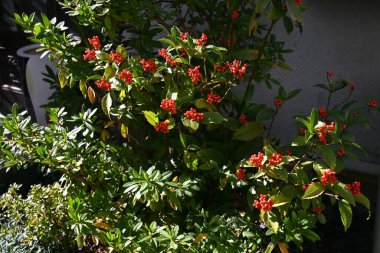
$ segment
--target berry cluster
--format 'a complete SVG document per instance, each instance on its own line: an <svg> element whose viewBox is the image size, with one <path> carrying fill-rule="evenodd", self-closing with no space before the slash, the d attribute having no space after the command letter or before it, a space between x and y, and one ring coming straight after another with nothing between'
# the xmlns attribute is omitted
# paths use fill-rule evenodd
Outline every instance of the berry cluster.
<svg viewBox="0 0 380 253"><path fill-rule="evenodd" d="M191 120L199 122L203 120L204 114L202 113L197 112L196 109L190 108L186 113L185 111L184 115L187 119L191 119Z"/></svg>
<svg viewBox="0 0 380 253"><path fill-rule="evenodd" d="M283 156L280 154L272 154L269 161L268 166L275 166L281 163Z"/></svg>
<svg viewBox="0 0 380 253"><path fill-rule="evenodd" d="M160 108L162 108L164 110L168 111L172 114L176 114L177 113L176 104L175 100L168 98L164 99L161 103Z"/></svg>
<svg viewBox="0 0 380 253"><path fill-rule="evenodd" d="M118 64L120 64L125 60L122 54L119 52L113 53L115 52L111 52L110 55L111 61L116 62Z"/></svg>
<svg viewBox="0 0 380 253"><path fill-rule="evenodd" d="M201 38L197 40L198 47L199 46L203 46L207 43L208 37L206 34L202 33Z"/></svg>
<svg viewBox="0 0 380 253"><path fill-rule="evenodd" d="M181 40L186 41L188 38L189 34L187 31L186 33L180 32L180 36Z"/></svg>
<svg viewBox="0 0 380 253"><path fill-rule="evenodd" d="M217 104L221 102L222 98L217 94L213 93L209 93L207 98L206 102L210 104Z"/></svg>
<svg viewBox="0 0 380 253"><path fill-rule="evenodd" d="M245 80L244 79L243 75L246 73L247 64L244 64L241 68L241 61L237 60L235 60L231 63L227 62L227 66L229 67L230 71L230 72L234 77L235 79L238 78L241 80Z"/></svg>
<svg viewBox="0 0 380 253"><path fill-rule="evenodd" d="M255 166L258 167L259 170L262 170L263 168L263 166L264 154L260 152L256 155L257 154L255 154L250 157L249 160L250 163Z"/></svg>
<svg viewBox="0 0 380 253"><path fill-rule="evenodd" d="M155 73L158 67L156 63L152 60L154 59L150 59L147 61L144 59L143 58L140 62L143 68L143 70L148 72L152 74Z"/></svg>
<svg viewBox="0 0 380 253"><path fill-rule="evenodd" d="M124 81L125 83L130 84L131 84L133 80L133 76L132 72L126 69L124 69L119 75L118 73L118 77Z"/></svg>
<svg viewBox="0 0 380 253"><path fill-rule="evenodd" d="M322 177L321 176L321 181L322 185L326 186L328 183L333 184L339 181L338 180L336 177L336 172L331 170L332 169L328 169L324 171Z"/></svg>
<svg viewBox="0 0 380 253"><path fill-rule="evenodd" d="M175 67L177 64L177 62L171 58L172 57L168 55L168 50L166 49L161 49L159 50L158 51L159 55L164 58L166 62L170 64L171 66Z"/></svg>
<svg viewBox="0 0 380 253"><path fill-rule="evenodd" d="M228 65L223 66L220 64L215 64L214 67L217 72L224 72L228 69Z"/></svg>
<svg viewBox="0 0 380 253"><path fill-rule="evenodd" d="M243 124L243 125L247 123L247 119L246 115L242 114L241 114L239 118L240 123Z"/></svg>
<svg viewBox="0 0 380 253"><path fill-rule="evenodd" d="M200 81L201 79L201 74L199 70L200 68L200 66L196 66L194 69L190 69L188 70L188 74L191 78L191 81L194 83L196 83Z"/></svg>
<svg viewBox="0 0 380 253"><path fill-rule="evenodd" d="M96 59L96 54L94 50L88 49L85 50L85 55L84 53L83 58L85 61L87 60L91 61L89 60L96 60L97 58Z"/></svg>
<svg viewBox="0 0 380 253"><path fill-rule="evenodd" d="M236 170L235 174L238 179L239 180L243 180L245 178L246 174L245 175L245 170L241 168L240 168Z"/></svg>
<svg viewBox="0 0 380 253"><path fill-rule="evenodd" d="M94 36L93 38L88 38L88 42L92 45L95 50L100 50L102 46L100 42L100 40L98 36Z"/></svg>
<svg viewBox="0 0 380 253"><path fill-rule="evenodd" d="M327 71L327 75L329 79L330 78L334 77L334 73L331 71Z"/></svg>
<svg viewBox="0 0 380 253"><path fill-rule="evenodd" d="M278 109L282 106L283 102L283 100L281 99L276 99L274 100L274 104L276 108L277 109Z"/></svg>
<svg viewBox="0 0 380 253"><path fill-rule="evenodd" d="M111 83L109 82L104 78L100 79L102 80L97 80L95 83L97 87L97 88L102 89L106 91L110 91L111 87Z"/></svg>
<svg viewBox="0 0 380 253"><path fill-rule="evenodd" d="M324 106L319 110L319 114L322 118L326 119L328 116L328 114L325 107Z"/></svg>
<svg viewBox="0 0 380 253"><path fill-rule="evenodd" d="M169 122L167 121L162 121L164 122L160 122L156 125L154 127L157 132L161 132L166 134L169 133L169 127L168 129Z"/></svg>
<svg viewBox="0 0 380 253"><path fill-rule="evenodd" d="M319 141L324 144L328 143L327 142L326 137L326 135L329 135L333 133L334 130L335 132L335 122L331 122L330 125L328 125L325 123L323 123L321 127L318 128L319 134Z"/></svg>
<svg viewBox="0 0 380 253"><path fill-rule="evenodd" d="M354 196L357 196L361 194L360 188L361 184L359 181L356 181L351 184L346 184L346 187L351 191Z"/></svg>
<svg viewBox="0 0 380 253"><path fill-rule="evenodd" d="M272 199L267 200L267 196L262 194L260 194L260 196L259 200L254 200L253 206L257 209L261 210L262 208L265 211L270 211L272 208L274 203L273 203Z"/></svg>
<svg viewBox="0 0 380 253"><path fill-rule="evenodd" d="M345 150L342 148L340 148L337 152L337 154L341 157L345 155Z"/></svg>
<svg viewBox="0 0 380 253"><path fill-rule="evenodd" d="M367 105L372 108L378 107L377 106L377 102L374 100L373 100L369 102L368 101Z"/></svg>
<svg viewBox="0 0 380 253"><path fill-rule="evenodd" d="M322 213L322 208L319 206L317 206L313 208L312 207L311 211L316 214L318 215Z"/></svg>
<svg viewBox="0 0 380 253"><path fill-rule="evenodd" d="M233 19L235 19L239 18L239 12L236 10L234 10L231 15L232 20Z"/></svg>

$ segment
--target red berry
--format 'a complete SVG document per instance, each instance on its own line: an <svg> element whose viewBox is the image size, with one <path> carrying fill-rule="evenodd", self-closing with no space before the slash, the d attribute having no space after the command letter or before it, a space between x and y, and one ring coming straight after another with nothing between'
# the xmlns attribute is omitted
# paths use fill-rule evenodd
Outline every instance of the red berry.
<svg viewBox="0 0 380 253"><path fill-rule="evenodd" d="M272 154L269 161L268 166L275 166L281 163L283 156L280 154Z"/></svg>
<svg viewBox="0 0 380 253"><path fill-rule="evenodd" d="M97 80L95 83L98 88L101 89L102 89L106 91L110 91L111 87L111 83L109 82L104 78L100 79L102 80Z"/></svg>
<svg viewBox="0 0 380 253"><path fill-rule="evenodd" d="M209 92L206 102L210 104L217 104L221 102L222 98L217 94L211 92L210 94Z"/></svg>
<svg viewBox="0 0 380 253"><path fill-rule="evenodd" d="M345 150L342 148L340 148L337 152L338 155L342 157L343 156L345 155Z"/></svg>
<svg viewBox="0 0 380 253"><path fill-rule="evenodd" d="M239 180L243 180L245 177L245 170L241 168L240 168L236 170L235 174L238 179Z"/></svg>
<svg viewBox="0 0 380 253"><path fill-rule="evenodd" d="M264 158L264 154L260 152L256 155L257 154L252 155L249 159L249 162L254 166L258 167L259 170L262 170L263 168L263 163L262 165Z"/></svg>
<svg viewBox="0 0 380 253"><path fill-rule="evenodd" d="M83 58L86 62L86 60L96 60L97 58L96 59L96 54L94 50L88 49L86 49L85 52L84 56L83 54Z"/></svg>
<svg viewBox="0 0 380 253"><path fill-rule="evenodd" d="M244 80L244 79L243 75L246 74L247 63L242 66L241 65L241 61L235 60L231 63L227 62L227 66L229 67L230 71L230 72L234 77L234 79L239 78L240 80Z"/></svg>
<svg viewBox="0 0 380 253"><path fill-rule="evenodd" d="M357 196L361 194L360 188L361 184L359 181L356 181L351 184L346 184L346 187L351 191L354 196Z"/></svg>
<svg viewBox="0 0 380 253"><path fill-rule="evenodd" d="M176 104L175 100L169 98L165 98L167 99L164 99L161 103L160 107L164 110L168 111L172 114L176 114L177 110L176 109Z"/></svg>
<svg viewBox="0 0 380 253"><path fill-rule="evenodd" d="M201 75L199 70L200 68L200 66L196 66L194 69L190 69L188 70L188 74L191 78L192 82L195 83L199 82L201 79Z"/></svg>
<svg viewBox="0 0 380 253"><path fill-rule="evenodd" d="M247 123L247 119L246 115L242 114L241 114L239 118L239 119L241 123L242 125L243 123L243 125Z"/></svg>
<svg viewBox="0 0 380 253"><path fill-rule="evenodd" d="M92 45L95 50L100 50L102 46L101 45L100 40L98 36L94 36L91 40L91 38L88 38L89 43Z"/></svg>
<svg viewBox="0 0 380 253"><path fill-rule="evenodd" d="M328 117L328 114L325 107L323 106L319 111L320 116L325 119Z"/></svg>
<svg viewBox="0 0 380 253"><path fill-rule="evenodd" d="M267 196L262 194L260 194L260 196L259 200L254 200L253 205L255 208L260 210L263 209L265 211L269 211L271 210L273 206L273 202L272 199L266 200Z"/></svg>
<svg viewBox="0 0 380 253"><path fill-rule="evenodd" d="M236 10L234 10L231 15L232 20L233 19L235 19L239 18L239 12Z"/></svg>
<svg viewBox="0 0 380 253"><path fill-rule="evenodd" d="M368 101L367 105L372 108L378 107L377 106L377 102L374 100L373 100L369 102Z"/></svg>
<svg viewBox="0 0 380 253"><path fill-rule="evenodd" d="M126 69L125 69L123 70L122 71L122 72L118 74L118 77L128 84L131 84L133 81L133 76L132 72Z"/></svg>
<svg viewBox="0 0 380 253"><path fill-rule="evenodd" d="M144 71L150 72L151 74L155 73L158 67L156 63L152 60L154 59L150 59L147 61L144 59L143 58L140 62L142 66Z"/></svg>
<svg viewBox="0 0 380 253"><path fill-rule="evenodd" d="M324 171L322 177L321 176L321 181L322 185L326 186L328 183L333 184L339 181L338 180L336 177L336 172L331 170L332 169L328 169Z"/></svg>
<svg viewBox="0 0 380 253"><path fill-rule="evenodd" d="M181 40L186 41L184 40L188 40L187 39L189 35L189 34L187 31L186 33L180 32L180 36Z"/></svg>
<svg viewBox="0 0 380 253"><path fill-rule="evenodd" d="M202 33L201 38L197 40L198 47L199 46L204 46L207 42L208 38L206 34Z"/></svg>
<svg viewBox="0 0 380 253"><path fill-rule="evenodd" d="M278 109L282 106L283 102L283 100L281 99L275 99L274 102L275 107Z"/></svg>
<svg viewBox="0 0 380 253"><path fill-rule="evenodd" d="M192 119L191 120L199 122L203 120L204 114L202 113L197 112L195 109L191 108L186 112L185 112L184 116L188 119Z"/></svg>
<svg viewBox="0 0 380 253"><path fill-rule="evenodd" d="M169 133L169 127L168 129L169 122L167 121L162 121L164 122L160 122L154 127L157 132L161 132L166 134Z"/></svg>
<svg viewBox="0 0 380 253"><path fill-rule="evenodd" d="M331 71L327 71L327 76L330 78L332 78L334 75L335 74Z"/></svg>
<svg viewBox="0 0 380 253"><path fill-rule="evenodd" d="M119 52L113 53L115 52L111 52L110 55L111 61L118 63L116 64L121 64L124 60L124 59L123 55Z"/></svg>

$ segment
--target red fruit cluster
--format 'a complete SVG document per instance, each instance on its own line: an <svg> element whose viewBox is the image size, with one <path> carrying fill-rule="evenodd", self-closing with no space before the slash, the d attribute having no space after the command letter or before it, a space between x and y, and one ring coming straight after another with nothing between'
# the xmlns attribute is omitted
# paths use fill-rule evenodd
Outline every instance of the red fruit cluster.
<svg viewBox="0 0 380 253"><path fill-rule="evenodd" d="M177 113L176 104L175 100L168 98L164 99L161 103L160 108L162 108L164 110L168 111L172 114L176 114Z"/></svg>
<svg viewBox="0 0 380 253"><path fill-rule="evenodd" d="M247 64L244 64L241 68L241 61L237 60L235 60L231 63L227 62L227 66L229 67L230 71L230 72L234 77L235 79L238 78L241 80L245 80L244 79L243 75L246 73Z"/></svg>
<svg viewBox="0 0 380 253"><path fill-rule="evenodd" d="M338 155L342 157L343 156L345 155L345 150L342 148L340 148L337 152Z"/></svg>
<svg viewBox="0 0 380 253"><path fill-rule="evenodd" d="M144 59L143 58L140 62L143 68L143 70L153 74L154 73L155 73L158 67L156 63L152 60L154 59L150 59L147 61Z"/></svg>
<svg viewBox="0 0 380 253"><path fill-rule="evenodd" d="M172 66L175 67L177 64L177 62L171 58L172 57L168 55L168 50L166 49L161 49L157 52L159 52L159 55L163 57L167 63L168 63Z"/></svg>
<svg viewBox="0 0 380 253"><path fill-rule="evenodd" d="M374 100L373 100L369 102L368 101L367 105L372 108L378 107L377 106L377 102Z"/></svg>
<svg viewBox="0 0 380 253"><path fill-rule="evenodd" d="M191 120L199 122L203 120L204 114L202 113L197 112L195 109L191 108L186 112L185 111L184 115L187 119L191 119Z"/></svg>
<svg viewBox="0 0 380 253"><path fill-rule="evenodd" d="M347 125L346 124L342 124L341 129L342 131L346 129L347 127Z"/></svg>
<svg viewBox="0 0 380 253"><path fill-rule="evenodd" d="M254 166L258 167L259 170L262 170L263 168L263 163L262 165L264 158L264 154L260 152L256 155L257 154L252 155L249 159L249 162Z"/></svg>
<svg viewBox="0 0 380 253"><path fill-rule="evenodd" d="M259 200L255 200L253 204L253 206L257 209L261 210L262 208L265 211L270 211L272 208L274 203L273 202L271 199L267 200L267 196L262 194L260 194L260 196Z"/></svg>
<svg viewBox="0 0 380 253"><path fill-rule="evenodd" d="M233 19L235 19L239 18L239 12L236 10L234 10L231 15L232 20Z"/></svg>
<svg viewBox="0 0 380 253"><path fill-rule="evenodd" d="M100 40L98 36L94 36L93 38L88 38L89 43L92 45L95 50L100 50L102 46L101 45Z"/></svg>
<svg viewBox="0 0 380 253"><path fill-rule="evenodd" d="M281 163L283 156L280 154L272 154L269 161L268 166L275 166Z"/></svg>
<svg viewBox="0 0 380 253"><path fill-rule="evenodd" d="M162 121L164 122L160 122L154 127L157 132L161 132L166 134L169 133L169 129L168 127L169 123L166 121Z"/></svg>
<svg viewBox="0 0 380 253"><path fill-rule="evenodd" d="M238 179L239 180L243 180L245 178L246 174L245 175L245 170L241 168L240 168L236 170L235 174Z"/></svg>
<svg viewBox="0 0 380 253"><path fill-rule="evenodd" d="M217 64L215 65L214 66L215 70L218 72L224 72L228 69L228 65L222 66L221 64Z"/></svg>
<svg viewBox="0 0 380 253"><path fill-rule="evenodd" d="M286 150L286 152L288 156L292 156L293 154L291 150Z"/></svg>
<svg viewBox="0 0 380 253"><path fill-rule="evenodd" d="M356 85L355 83L351 83L349 89L350 94L352 92L353 92L354 89L355 91Z"/></svg>
<svg viewBox="0 0 380 253"><path fill-rule="evenodd" d="M196 83L200 81L201 79L201 75L199 70L200 68L200 66L196 66L194 69L190 69L188 70L188 74L191 78L191 81L194 83Z"/></svg>
<svg viewBox="0 0 380 253"><path fill-rule="evenodd" d="M180 36L181 40L185 41L186 40L188 39L189 34L187 31L186 33L180 32Z"/></svg>
<svg viewBox="0 0 380 253"><path fill-rule="evenodd" d="M306 133L306 129L304 128L300 128L299 131L300 135L305 135Z"/></svg>
<svg viewBox="0 0 380 253"><path fill-rule="evenodd" d="M328 116L328 114L325 107L324 106L319 110L319 114L322 118L326 119Z"/></svg>
<svg viewBox="0 0 380 253"><path fill-rule="evenodd" d="M118 77L125 82L125 83L130 84L133 82L133 76L132 72L126 69L122 70L122 72L118 74Z"/></svg>
<svg viewBox="0 0 380 253"><path fill-rule="evenodd" d="M241 114L239 118L239 119L241 123L242 125L243 123L243 125L247 123L247 119L246 115L242 114Z"/></svg>
<svg viewBox="0 0 380 253"><path fill-rule="evenodd" d="M339 181L338 180L336 177L336 172L331 170L332 169L328 169L324 171L322 177L321 176L321 181L322 185L326 186L328 183L333 184Z"/></svg>
<svg viewBox="0 0 380 253"><path fill-rule="evenodd" d="M328 125L325 123L318 129L319 133L319 141L324 144L326 144L327 143L326 136L332 134L335 129L335 122L331 122L330 125Z"/></svg>
<svg viewBox="0 0 380 253"><path fill-rule="evenodd" d="M351 191L354 196L357 196L361 194L360 188L361 184L359 181L356 181L351 184L346 184L346 187Z"/></svg>
<svg viewBox="0 0 380 253"><path fill-rule="evenodd" d="M207 98L206 102L210 104L217 104L221 102L222 98L217 94L213 93L209 93Z"/></svg>
<svg viewBox="0 0 380 253"><path fill-rule="evenodd" d="M322 213L322 208L319 206L317 206L313 208L312 207L311 211L316 214L318 215Z"/></svg>
<svg viewBox="0 0 380 253"><path fill-rule="evenodd" d="M283 100L281 99L275 99L274 102L275 107L278 109L282 106L283 102Z"/></svg>
<svg viewBox="0 0 380 253"><path fill-rule="evenodd" d="M208 36L206 34L202 33L201 38L197 40L197 42L198 46L202 46L206 44L208 39Z"/></svg>
<svg viewBox="0 0 380 253"><path fill-rule="evenodd" d="M111 87L111 83L109 82L104 78L100 79L102 80L97 80L95 83L97 87L97 88L102 89L106 91L110 91Z"/></svg>
<svg viewBox="0 0 380 253"><path fill-rule="evenodd" d="M85 51L85 55L84 53L83 58L85 61L87 60L91 61L89 60L96 60L96 55L95 51L90 49L86 49Z"/></svg>
<svg viewBox="0 0 380 253"><path fill-rule="evenodd" d="M327 71L327 76L330 78L334 77L334 73L331 71Z"/></svg>
<svg viewBox="0 0 380 253"><path fill-rule="evenodd" d="M120 64L125 60L122 54L119 52L113 53L115 52L111 52L110 55L111 61L116 62L118 64Z"/></svg>

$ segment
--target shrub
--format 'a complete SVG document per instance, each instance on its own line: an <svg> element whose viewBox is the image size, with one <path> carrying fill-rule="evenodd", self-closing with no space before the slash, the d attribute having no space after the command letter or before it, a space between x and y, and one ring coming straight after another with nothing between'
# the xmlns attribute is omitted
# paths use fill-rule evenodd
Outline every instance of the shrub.
<svg viewBox="0 0 380 253"><path fill-rule="evenodd" d="M62 3L80 25L92 27L98 36L92 35L80 41L64 32L64 25L42 15L42 22L36 22L34 15L15 16L17 22L57 60L58 78L61 88L80 89L85 100L78 114L66 114L64 108L49 108L50 125L46 127L33 124L14 108L12 115L2 116L1 143L1 162L7 168L20 167L35 163L48 172L55 171L62 173L62 191L54 197L67 204L67 212L62 212L62 219L66 220L68 240L74 233L78 247L87 251L152 252L270 252L276 247L286 253L289 246L301 248L305 239L315 241L320 238L313 230L317 222L325 223L323 209L327 199L338 206L345 229L349 228L352 217L352 207L359 203L369 208L369 201L360 191L360 183L356 182L346 185L340 181L337 175L344 167L342 156L350 156L349 150L360 147L349 130L352 126L365 122L364 112L378 109L372 104L367 106L348 101L353 91L351 81L336 79L328 72L327 83L318 85L329 93L329 99L325 108L312 108L310 116L297 118L297 125L301 130L288 145L282 143L270 133L273 121L287 101L298 94L299 90L287 90L268 73L275 65L289 70L282 56L289 51L271 33L274 25L282 18L289 33L294 25L291 16L300 22L303 7L300 2L289 0L285 9L283 1L259 1L254 6L241 1L241 8L254 13L247 29L252 36L238 41L249 49L238 51L213 45L206 33L191 34L176 27L168 28L161 26L167 36L159 40L168 46L159 49L157 57L151 57L152 53L139 46L134 47L140 54L132 53L121 40L124 22L122 17L133 17L141 12L154 13L156 6L149 6L150 1L140 1L123 12L122 1L99 1L91 6L85 1L66 1ZM261 83L279 88L271 107L252 102L254 87ZM347 92L347 100L333 104L330 98L337 92ZM246 12L235 13L230 5L232 29L237 16L247 19ZM144 34L150 34L150 17L161 17L146 15ZM245 81L245 94L241 97L235 90ZM268 26L260 19L263 15L269 19ZM235 28L240 37L246 30ZM226 10L227 6L215 8L220 12ZM132 27L139 21L130 19ZM55 236L52 230L48 236ZM151 42L152 47L159 42ZM69 244L60 246L71 248ZM191 1L200 4L204 1ZM26 217L33 217L33 212ZM135 45L131 40L129 46Z"/></svg>

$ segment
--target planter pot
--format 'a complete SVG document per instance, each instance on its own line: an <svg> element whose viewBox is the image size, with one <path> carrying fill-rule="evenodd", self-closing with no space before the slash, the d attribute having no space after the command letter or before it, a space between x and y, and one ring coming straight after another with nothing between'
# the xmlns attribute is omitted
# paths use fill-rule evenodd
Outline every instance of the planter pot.
<svg viewBox="0 0 380 253"><path fill-rule="evenodd" d="M17 56L27 59L27 62L25 72L25 76L26 84L27 88L36 118L36 122L42 125L47 125L45 110L41 106L48 103L48 97L52 96L53 90L49 88L49 84L43 81L44 75L43 77L42 73L47 71L45 65L47 65L53 69L56 73L56 69L54 63L50 62L47 56L41 58L41 52L36 52L36 48L40 47L37 43L32 45L24 46L17 51Z"/></svg>

